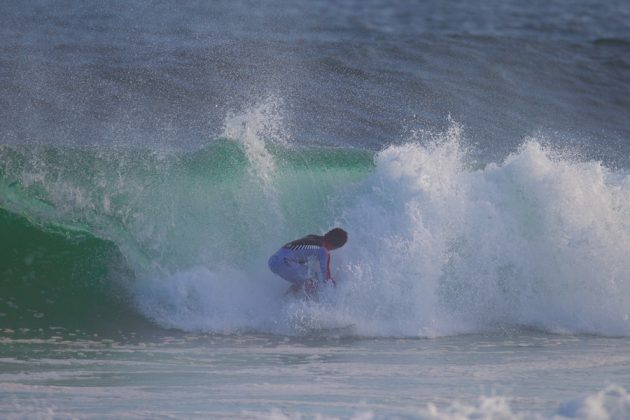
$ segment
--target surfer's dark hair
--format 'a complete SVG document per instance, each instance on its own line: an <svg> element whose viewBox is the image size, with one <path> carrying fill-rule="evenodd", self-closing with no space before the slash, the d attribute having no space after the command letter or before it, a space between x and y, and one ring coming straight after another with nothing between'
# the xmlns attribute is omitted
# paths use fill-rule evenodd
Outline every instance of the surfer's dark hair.
<svg viewBox="0 0 630 420"><path fill-rule="evenodd" d="M335 248L339 248L343 246L347 241L348 236L346 231L340 228L334 228L325 234L324 237L325 241L330 244Z"/></svg>

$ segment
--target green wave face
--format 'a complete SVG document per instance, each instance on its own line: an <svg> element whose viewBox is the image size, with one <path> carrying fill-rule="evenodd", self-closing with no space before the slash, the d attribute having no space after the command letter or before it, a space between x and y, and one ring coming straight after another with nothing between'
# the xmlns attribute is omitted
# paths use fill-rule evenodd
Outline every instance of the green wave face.
<svg viewBox="0 0 630 420"><path fill-rule="evenodd" d="M325 230L343 205L336 192L368 173L374 164L371 152L348 150L296 150L274 145L258 150L225 138L193 153L118 149L102 150L66 148L0 146L0 321L5 328L34 330L56 328L87 330L120 328L125 325L141 323L129 302L129 291L137 279L162 276L190 266L225 266L264 267L268 252L294 234Z"/></svg>
<svg viewBox="0 0 630 420"><path fill-rule="evenodd" d="M115 244L87 234L37 226L23 217L0 209L0 235L2 242L0 249L0 321L5 332L20 333L62 332L115 331L122 325L137 324L141 321L130 310L126 304L126 298L122 288L115 286L120 282L129 279L132 274L125 266L123 259Z"/></svg>

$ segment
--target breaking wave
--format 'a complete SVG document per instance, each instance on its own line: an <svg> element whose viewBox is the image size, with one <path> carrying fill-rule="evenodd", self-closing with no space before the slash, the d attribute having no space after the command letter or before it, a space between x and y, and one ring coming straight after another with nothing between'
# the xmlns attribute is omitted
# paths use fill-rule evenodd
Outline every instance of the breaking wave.
<svg viewBox="0 0 630 420"><path fill-rule="evenodd" d="M121 306L161 326L188 331L225 332L247 331L286 334L338 331L357 336L431 336L512 328L536 328L553 332L630 335L630 176L626 170L612 170L600 162L576 159L545 147L541 139L531 138L503 161L483 165L473 162L463 144L461 128L453 122L447 132L411 137L408 142L376 152L368 150L294 147L282 132L273 103L265 103L226 118L223 137L194 152L30 146L0 146L0 234L3 244L0 272L4 283L0 311L10 326L63 325L70 319L81 320L94 311L113 322ZM322 290L317 301L301 301L282 297L287 284L266 270L266 258L285 242L308 233L320 233L338 224L350 232L347 246L333 253L333 273L339 287Z"/></svg>

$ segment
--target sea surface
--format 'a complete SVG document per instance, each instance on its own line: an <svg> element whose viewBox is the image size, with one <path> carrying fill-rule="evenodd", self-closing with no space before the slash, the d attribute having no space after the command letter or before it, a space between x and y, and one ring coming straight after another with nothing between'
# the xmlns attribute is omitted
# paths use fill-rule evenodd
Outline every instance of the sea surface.
<svg viewBox="0 0 630 420"><path fill-rule="evenodd" d="M630 417L630 42L630 4L626 1L454 1L134 1L95 2L29 0L0 2L0 418L223 418L624 419ZM267 260L282 244L309 233L322 233L337 225L349 231L349 243L332 254L332 272L338 287L321 287L314 300L284 295L288 284L268 271Z"/></svg>

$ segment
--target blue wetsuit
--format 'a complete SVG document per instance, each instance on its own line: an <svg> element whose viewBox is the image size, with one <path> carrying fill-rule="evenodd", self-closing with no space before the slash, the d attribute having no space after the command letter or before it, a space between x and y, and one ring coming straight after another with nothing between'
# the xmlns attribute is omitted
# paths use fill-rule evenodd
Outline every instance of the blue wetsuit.
<svg viewBox="0 0 630 420"><path fill-rule="evenodd" d="M270 270L284 279L292 283L301 285L310 280L318 279L324 282L329 272L329 251L323 245L323 237L316 235L309 235L286 244L270 257L268 264Z"/></svg>

